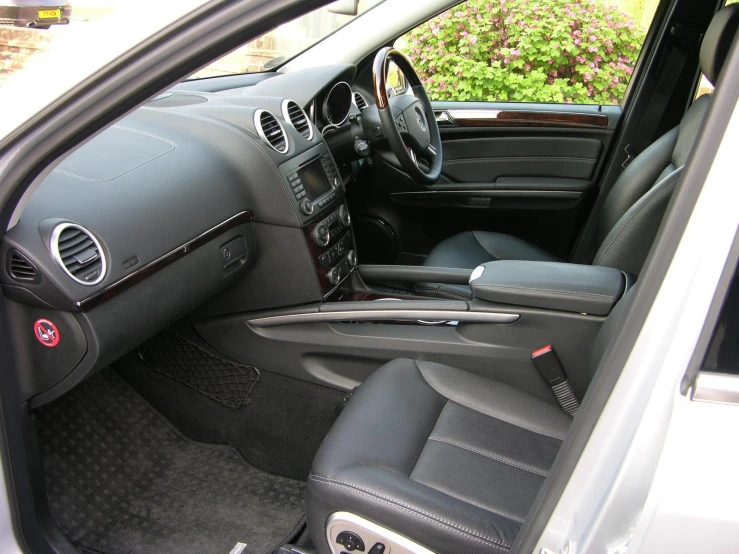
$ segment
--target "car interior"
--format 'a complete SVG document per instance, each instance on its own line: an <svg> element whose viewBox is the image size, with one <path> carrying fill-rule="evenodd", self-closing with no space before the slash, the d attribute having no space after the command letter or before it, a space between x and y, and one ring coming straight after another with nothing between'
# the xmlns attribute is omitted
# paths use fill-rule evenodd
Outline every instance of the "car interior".
<svg viewBox="0 0 739 554"><path fill-rule="evenodd" d="M625 314L665 214L681 191L681 179L712 105L711 93L694 98L701 75L716 87L739 26L739 6L682 0L661 2L622 105L432 101L408 58L389 41L373 46L359 61L180 82L125 116L59 160L26 191L0 244L2 294L17 370L3 378L3 403L19 413L24 456L12 468L32 483L34 516L56 552L115 553L187 552L367 554L483 553L512 551ZM404 75L403 91L388 85L389 65ZM406 31L436 14L404 23Z"/></svg>

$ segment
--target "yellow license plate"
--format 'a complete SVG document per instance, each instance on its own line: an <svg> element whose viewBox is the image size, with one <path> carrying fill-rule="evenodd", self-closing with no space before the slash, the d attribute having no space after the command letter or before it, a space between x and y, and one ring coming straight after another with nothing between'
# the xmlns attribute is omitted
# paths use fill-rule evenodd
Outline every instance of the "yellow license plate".
<svg viewBox="0 0 739 554"><path fill-rule="evenodd" d="M59 9L51 9L49 10L39 10L38 15L40 19L58 19L61 14Z"/></svg>

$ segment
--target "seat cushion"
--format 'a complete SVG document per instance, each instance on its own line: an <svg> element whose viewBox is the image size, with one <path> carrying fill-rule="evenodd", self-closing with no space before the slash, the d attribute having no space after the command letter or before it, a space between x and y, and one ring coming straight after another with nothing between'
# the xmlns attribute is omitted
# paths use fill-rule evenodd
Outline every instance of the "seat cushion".
<svg viewBox="0 0 739 554"><path fill-rule="evenodd" d="M514 236L498 233L479 231L468 231L453 236L439 243L429 254L426 258L423 265L430 267L446 267L466 269L472 269L484 263L499 260L564 261L540 248ZM471 292L468 286L431 283L421 283L416 288L420 294L451 298L471 298Z"/></svg>
<svg viewBox="0 0 739 554"><path fill-rule="evenodd" d="M515 388L458 369L434 363L401 359L392 361L372 374L356 391L317 453L308 483L307 514L311 536L321 552L329 552L325 532L329 516L338 511L349 511L397 532L437 552L485 553L509 550L569 429L571 418L557 406L535 398Z"/></svg>

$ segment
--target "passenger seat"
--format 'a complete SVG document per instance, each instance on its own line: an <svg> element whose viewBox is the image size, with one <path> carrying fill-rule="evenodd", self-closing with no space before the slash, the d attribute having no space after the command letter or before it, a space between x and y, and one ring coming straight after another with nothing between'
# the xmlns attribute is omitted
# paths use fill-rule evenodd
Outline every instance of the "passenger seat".
<svg viewBox="0 0 739 554"><path fill-rule="evenodd" d="M358 388L316 454L307 487L307 519L312 539L321 553L330 552L326 533L333 515L347 513L369 521L439 553L487 554L509 550L538 494L573 420L559 407L510 386L455 368L431 362L397 359L377 370ZM619 329L633 290L625 295L605 321L592 347L587 378L590 383L613 335ZM345 528L361 538L363 534L350 525ZM334 543L336 554L348 550ZM366 554L375 545L364 545Z"/></svg>
<svg viewBox="0 0 739 554"><path fill-rule="evenodd" d="M599 246L591 264L616 268L633 275L638 275L654 240L665 211L712 101L712 95L704 95L697 99L687 111L679 125L662 136L637 156L618 178L598 213L593 243ZM434 247L424 261L424 266L472 269L481 264L498 260L565 261L520 238L505 234L482 231L468 231L448 238ZM739 25L739 4L733 4L721 9L714 17L701 44L700 66L706 78L712 83L716 83ZM448 298L470 298L469 286L425 283L417 287L419 294Z"/></svg>

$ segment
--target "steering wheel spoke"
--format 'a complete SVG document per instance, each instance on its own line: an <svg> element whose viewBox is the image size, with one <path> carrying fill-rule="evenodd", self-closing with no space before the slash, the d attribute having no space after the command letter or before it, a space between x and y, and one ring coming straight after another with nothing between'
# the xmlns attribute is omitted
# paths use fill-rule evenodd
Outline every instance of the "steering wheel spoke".
<svg viewBox="0 0 739 554"><path fill-rule="evenodd" d="M435 118L426 116L434 112L423 85L408 59L399 51L387 47L380 50L376 56L373 66L373 76L374 94L381 126L381 133L387 140L396 157L405 171L417 182L424 185L435 183L441 175L442 158L440 133ZM390 58L394 61L412 88L414 95L402 94L389 97L387 92L386 73L387 65ZM427 161L429 166L427 172L419 165L419 157Z"/></svg>

